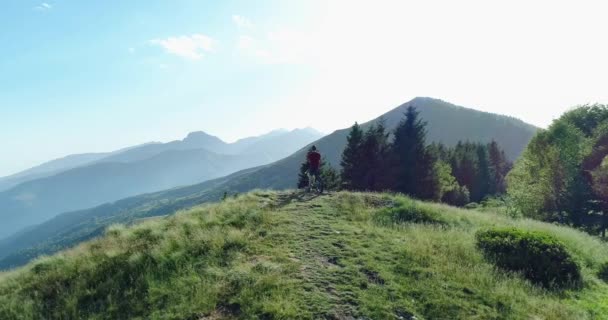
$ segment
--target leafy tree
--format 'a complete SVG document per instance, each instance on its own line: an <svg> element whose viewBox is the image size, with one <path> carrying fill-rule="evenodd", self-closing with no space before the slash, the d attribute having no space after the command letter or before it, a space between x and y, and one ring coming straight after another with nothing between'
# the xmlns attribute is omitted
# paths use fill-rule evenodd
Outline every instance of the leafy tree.
<svg viewBox="0 0 608 320"><path fill-rule="evenodd" d="M341 162L342 171L341 172L342 188L349 190L360 190L364 189L363 184L363 173L361 169L362 146L364 133L357 122L352 127L347 138L347 144L343 152Z"/></svg>
<svg viewBox="0 0 608 320"><path fill-rule="evenodd" d="M592 215L587 223L589 225L596 224L600 233L604 238L608 227L608 121L602 124L596 129L592 152L583 162L583 168L586 180L591 186L595 198L590 202L597 205L593 211L597 213Z"/></svg>
<svg viewBox="0 0 608 320"><path fill-rule="evenodd" d="M434 169L437 180L437 191L435 201L444 202L452 205L463 206L469 203L469 193L466 188L459 185L452 173L452 168L449 163L439 160L435 162Z"/></svg>
<svg viewBox="0 0 608 320"><path fill-rule="evenodd" d="M599 225L599 229L603 238L606 236L606 228L608 228L608 164L605 159L600 166L599 166L591 172L592 180L593 183L592 186L594 194L597 196L598 200L599 208L599 212L601 212L601 216Z"/></svg>
<svg viewBox="0 0 608 320"><path fill-rule="evenodd" d="M602 186L604 179L604 170L600 165L604 157L601 152L594 154L601 146L601 133L608 124L608 106L594 105L580 107L568 112L558 119L546 130L538 133L532 140L523 154L507 177L508 192L516 209L525 215L536 217L546 220L582 226L590 230L597 230L596 212L602 211Z"/></svg>

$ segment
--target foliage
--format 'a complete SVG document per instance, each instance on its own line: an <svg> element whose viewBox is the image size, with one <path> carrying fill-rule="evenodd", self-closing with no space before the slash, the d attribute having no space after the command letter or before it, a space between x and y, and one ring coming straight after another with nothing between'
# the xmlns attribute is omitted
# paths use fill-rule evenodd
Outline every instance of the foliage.
<svg viewBox="0 0 608 320"><path fill-rule="evenodd" d="M346 145L342 155L341 164L342 171L341 172L341 180L343 184L343 188L346 190L355 190L362 189L363 185L363 180L362 171L358 169L361 161L361 146L363 142L363 132L357 122L352 127L348 136Z"/></svg>
<svg viewBox="0 0 608 320"><path fill-rule="evenodd" d="M608 118L608 107L600 105L578 107L566 113L552 124L546 131L539 132L532 140L507 178L509 195L516 209L526 216L575 225L586 229L594 233L605 230L606 226L598 213L605 212L603 191L608 180L603 178L601 165L606 154Z"/></svg>
<svg viewBox="0 0 608 320"><path fill-rule="evenodd" d="M335 191L340 190L341 186L341 179L338 171L329 165L323 165L321 169L321 178L324 185L324 189L330 191ZM327 162L323 162L324 164Z"/></svg>
<svg viewBox="0 0 608 320"><path fill-rule="evenodd" d="M470 195L468 189L464 186L460 186L455 178L452 174L452 167L447 163L442 160L436 161L434 170L438 185L435 200L438 201L457 206L463 206L470 202Z"/></svg>
<svg viewBox="0 0 608 320"><path fill-rule="evenodd" d="M581 278L580 269L563 244L558 240L546 233L525 231L513 228L495 228L485 231L481 231L476 234L477 245L484 253L487 258L503 269L522 273L525 277L533 282L542 284L547 287L568 285L579 282Z"/></svg>
<svg viewBox="0 0 608 320"><path fill-rule="evenodd" d="M426 123L419 116L419 112L411 105L407 110L405 115L394 131L394 140L391 146L392 158L394 162L388 174L393 175L397 179L393 185L393 190L422 199L433 199L436 195L437 191L436 180L433 175L434 163L435 161L426 146Z"/></svg>
<svg viewBox="0 0 608 320"><path fill-rule="evenodd" d="M375 219L380 223L385 224L416 223L421 223L442 224L443 222L441 215L436 209L426 206L419 205L417 202L410 199L398 199L400 200L392 204L392 206L384 208L377 214Z"/></svg>
<svg viewBox="0 0 608 320"><path fill-rule="evenodd" d="M360 154L360 161L358 165L358 169L363 177L363 182L364 190L371 191L381 191L389 188L389 182L391 177L387 170L390 162L390 146L388 140L388 132L382 119L373 125L365 132L361 146Z"/></svg>
<svg viewBox="0 0 608 320"><path fill-rule="evenodd" d="M356 123L349 133L348 143L342 158L343 169L342 176L344 185L350 190L369 190L374 191L391 190L422 199L439 201L454 205L463 206L470 201L481 201L487 196L499 194L505 191L505 176L511 167L504 153L494 140L488 144L460 142L452 149L438 143L426 145L426 123L420 117L416 108L410 106L393 133L393 138L390 144L382 121L371 126L364 134ZM359 165L354 165L355 159Z"/></svg>
<svg viewBox="0 0 608 320"><path fill-rule="evenodd" d="M307 160L305 160L301 163L300 168L298 174L297 189L302 189L308 187L309 183L308 170L309 172L309 164ZM311 151L310 149L309 152Z"/></svg>
<svg viewBox="0 0 608 320"><path fill-rule="evenodd" d="M489 167L491 171L491 187L489 193L494 195L499 194L504 194L506 191L506 183L505 179L507 175L512 168L512 163L508 161L507 157L504 151L499 147L498 143L493 139L488 146L489 163Z"/></svg>

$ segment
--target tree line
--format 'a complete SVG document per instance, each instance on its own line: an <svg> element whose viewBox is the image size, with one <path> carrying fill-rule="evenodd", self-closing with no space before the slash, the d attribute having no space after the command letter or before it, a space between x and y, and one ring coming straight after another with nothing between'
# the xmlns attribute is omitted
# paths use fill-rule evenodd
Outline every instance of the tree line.
<svg viewBox="0 0 608 320"><path fill-rule="evenodd" d="M455 147L448 147L440 143L426 144L426 124L414 107L409 107L395 130L389 131L381 120L364 130L356 122L352 127L347 138L347 143L342 155L341 164L341 171L338 175L334 170L325 165L321 170L324 181L340 189L356 191L386 191L399 192L419 199L436 201L461 206L474 202L478 202L489 196L502 194L506 191L505 177L512 166L507 159L504 151L493 141L488 144L465 142L459 142ZM307 163L303 163L300 172L299 187L307 186L306 167Z"/></svg>

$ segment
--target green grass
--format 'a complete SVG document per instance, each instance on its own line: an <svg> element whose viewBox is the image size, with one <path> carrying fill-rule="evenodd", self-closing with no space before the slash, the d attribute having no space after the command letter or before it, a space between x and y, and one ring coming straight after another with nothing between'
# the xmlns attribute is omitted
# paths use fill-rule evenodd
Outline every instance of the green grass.
<svg viewBox="0 0 608 320"><path fill-rule="evenodd" d="M106 232L106 236L53 256L40 259L21 269L0 275L0 319L414 319L587 319L608 319L608 286L597 275L603 263L608 261L608 247L597 239L569 228L487 212L461 210L443 205L418 202L402 197L383 194L339 193L317 197L289 192L281 193L258 191L219 204L200 206L163 218L148 220L130 228L114 225ZM529 283L518 274L503 272L486 261L475 245L475 232L492 226L513 227L550 233L564 243L582 268L583 282L581 288L558 291L550 291Z"/></svg>

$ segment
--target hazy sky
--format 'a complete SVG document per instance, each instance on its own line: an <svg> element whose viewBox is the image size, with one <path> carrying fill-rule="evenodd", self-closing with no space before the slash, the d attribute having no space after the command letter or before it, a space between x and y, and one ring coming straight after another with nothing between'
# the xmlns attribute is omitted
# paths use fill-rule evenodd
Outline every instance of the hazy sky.
<svg viewBox="0 0 608 320"><path fill-rule="evenodd" d="M106 151L149 141L166 141L181 138L191 131L202 130L228 140L278 129L311 126L325 132L369 120L416 96L429 96L477 109L515 116L542 127L573 105L608 101L608 48L605 1L363 1L223 1L173 0L159 1L2 0L0 13L0 177L67 154Z"/></svg>

